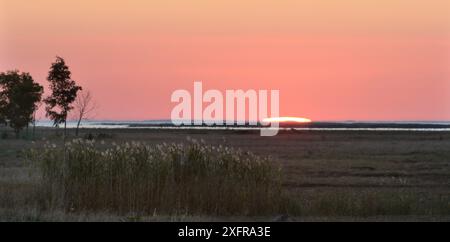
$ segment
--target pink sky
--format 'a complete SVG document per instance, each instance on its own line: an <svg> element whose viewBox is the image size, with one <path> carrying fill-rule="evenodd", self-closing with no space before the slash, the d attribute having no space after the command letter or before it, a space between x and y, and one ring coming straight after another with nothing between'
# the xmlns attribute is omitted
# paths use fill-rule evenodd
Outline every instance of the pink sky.
<svg viewBox="0 0 450 242"><path fill-rule="evenodd" d="M47 87L46 77L50 64L57 54L64 57L78 83L92 92L99 106L97 119L168 119L173 105L170 101L171 93L178 88L192 90L194 81L202 81L205 89L280 89L280 115L285 116L299 116L322 120L450 120L450 0L420 0L319 1L171 1L55 1L0 0L0 70L17 69L31 73L35 80Z"/></svg>

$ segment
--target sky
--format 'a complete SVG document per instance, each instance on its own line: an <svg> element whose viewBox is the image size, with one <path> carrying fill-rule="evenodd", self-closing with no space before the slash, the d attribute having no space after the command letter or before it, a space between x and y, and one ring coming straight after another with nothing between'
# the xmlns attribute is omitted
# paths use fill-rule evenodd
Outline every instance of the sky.
<svg viewBox="0 0 450 242"><path fill-rule="evenodd" d="M12 69L28 72L40 83L47 87L46 77L51 63L57 55L64 58L72 71L72 78L92 93L98 105L96 119L142 120L155 119L168 119L175 104L170 101L172 91L179 89L193 90L193 81L202 81L204 89L280 89L280 115L305 117L316 120L450 120L450 1L446 0L314 0L307 1L221 0L164 0L152 1L136 0L122 1L86 0L71 1L59 0L0 0L0 72ZM44 113L40 112L39 118L44 118Z"/></svg>

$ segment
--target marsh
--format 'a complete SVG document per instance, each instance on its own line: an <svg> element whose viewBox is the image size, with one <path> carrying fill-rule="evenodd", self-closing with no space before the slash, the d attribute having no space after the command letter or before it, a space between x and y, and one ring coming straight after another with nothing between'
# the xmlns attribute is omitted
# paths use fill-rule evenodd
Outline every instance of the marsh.
<svg viewBox="0 0 450 242"><path fill-rule="evenodd" d="M106 147L111 145L134 141L154 145L165 143L185 143L187 138L201 140L210 145L220 145L251 152L262 157L269 157L274 164L280 166L283 176L282 185L283 193L290 197L288 209L273 214L218 216L207 214L184 214L170 215L162 213L144 214L137 212L126 214L119 214L114 211L68 211L55 208L51 209L45 208L37 201L40 196L35 191L38 181L33 172L33 168L25 158L23 151L33 147L41 147L47 142L60 145L62 141L60 135L61 131L51 128L37 128L34 142L26 138L14 139L11 131L3 129L4 134L0 140L0 220L29 221L205 221L273 221L282 214L288 221L424 221L449 221L450 215L450 132L364 131L282 131L275 137L261 137L258 131L218 130L169 130L147 129L82 129L79 137L98 140Z"/></svg>

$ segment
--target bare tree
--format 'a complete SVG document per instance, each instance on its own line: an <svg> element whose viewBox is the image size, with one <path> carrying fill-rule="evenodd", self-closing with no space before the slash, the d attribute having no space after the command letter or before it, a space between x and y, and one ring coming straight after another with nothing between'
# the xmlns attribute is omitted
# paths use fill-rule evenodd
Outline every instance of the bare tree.
<svg viewBox="0 0 450 242"><path fill-rule="evenodd" d="M98 106L97 105L94 101L91 93L88 89L87 91L82 90L75 100L74 105L74 114L77 121L76 132L76 136L78 136L79 131L79 127L81 123L82 120L85 120L93 117L94 113Z"/></svg>

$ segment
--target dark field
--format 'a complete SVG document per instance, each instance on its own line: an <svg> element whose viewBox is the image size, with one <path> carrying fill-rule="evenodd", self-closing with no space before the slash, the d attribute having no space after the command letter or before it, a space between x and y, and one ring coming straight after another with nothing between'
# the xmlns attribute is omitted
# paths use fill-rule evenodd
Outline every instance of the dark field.
<svg viewBox="0 0 450 242"><path fill-rule="evenodd" d="M250 151L261 156L270 156L274 162L282 166L283 177L282 188L290 199L289 210L278 214L255 216L236 216L220 217L204 215L184 215L173 216L158 214L142 216L134 214L118 215L114 211L96 212L75 212L44 209L36 201L36 177L24 157L23 149L40 146L47 141L51 143L61 143L62 139L55 129L36 129L36 137L33 145L31 138L15 139L11 131L1 129L2 136L0 140L0 220L27 221L177 221L257 220L270 221L276 220L297 221L415 221L419 220L432 221L450 221L450 132L414 132L314 131L285 131L274 137L260 137L258 132L248 131L228 131L119 129L115 130L96 129L82 130L80 136L104 141L106 147L113 142L141 141L151 144L186 142L187 137L205 141L206 144L224 145Z"/></svg>

